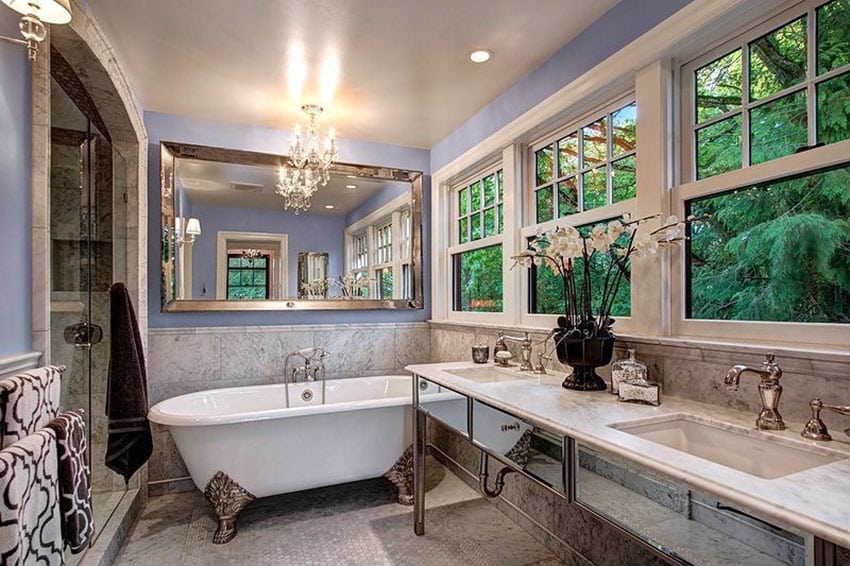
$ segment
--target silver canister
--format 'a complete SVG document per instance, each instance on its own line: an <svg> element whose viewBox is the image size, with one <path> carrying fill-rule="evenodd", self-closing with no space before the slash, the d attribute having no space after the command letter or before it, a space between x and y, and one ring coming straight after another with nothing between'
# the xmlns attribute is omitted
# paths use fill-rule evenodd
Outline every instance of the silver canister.
<svg viewBox="0 0 850 566"><path fill-rule="evenodd" d="M472 358L474 362L480 364L484 364L488 362L489 358L489 346L485 344L477 344L472 346Z"/></svg>

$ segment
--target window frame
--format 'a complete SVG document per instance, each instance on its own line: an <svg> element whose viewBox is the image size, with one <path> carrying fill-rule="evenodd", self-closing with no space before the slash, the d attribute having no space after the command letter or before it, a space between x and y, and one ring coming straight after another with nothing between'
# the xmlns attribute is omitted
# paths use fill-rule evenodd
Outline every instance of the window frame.
<svg viewBox="0 0 850 566"><path fill-rule="evenodd" d="M721 42L678 65L678 117L681 142L678 149L680 183L672 187L670 194L673 213L683 217L687 200L729 192L735 189L774 181L850 162L850 139L837 142L752 165L749 164L749 132L743 128L749 121L749 106L742 106L713 119L722 119L737 112L748 121L742 123L742 167L702 179L696 179L695 113L696 109L694 74L695 70L738 48L742 48L743 66L742 101L749 98L747 47L751 42L803 16L807 15L807 75L804 82L807 95L808 141L810 146L816 134L816 84L850 71L850 65L845 65L817 77L816 64L817 59L814 14L820 6L827 4L829 0L806 0L790 4L786 3L749 26L741 27ZM721 341L728 340L745 343L790 342L807 346L846 346L850 341L850 325L831 323L803 323L768 321L736 321L687 318L687 248L682 246L671 255L669 295L666 301L671 311L668 335L681 338L697 337ZM758 101L759 105L800 90L799 85L782 90ZM701 127L713 122L707 121Z"/></svg>
<svg viewBox="0 0 850 566"><path fill-rule="evenodd" d="M850 62L818 76L817 63L816 11L831 0L806 0L789 5L785 4L776 13L752 26L740 29L730 38L683 63L679 69L681 83L680 88L681 128L680 178L684 182L697 182L697 156L696 131L735 116L741 116L741 168L754 167L750 164L751 150L750 111L798 92L806 93L807 133L806 144L810 147L815 143L817 134L817 86L828 80L850 72ZM806 77L802 82L756 100L750 100L749 45L758 39L791 23L806 15L806 32L807 64ZM742 62L741 105L697 124L696 119L696 95L695 71L737 50L741 51Z"/></svg>
<svg viewBox="0 0 850 566"><path fill-rule="evenodd" d="M612 115L617 111L636 103L635 92L633 88L589 112L582 113L577 119L572 119L552 132L529 144L528 157L524 165L525 172L523 198L523 226L541 225L597 210L604 209L626 202L633 201L636 197L617 202L613 202L613 181L611 175L606 172L606 198L612 201L608 204L583 211L583 189L578 185L577 207L581 211L562 217L558 217L557 183L574 176L577 180L586 173L600 167L607 168L619 161L633 156L637 162L637 143L634 149L615 156L613 154L613 136L607 136L606 145L606 158L594 167L578 167L574 174L561 177L557 174L558 167L557 142L573 133L581 134L582 129L604 118L608 121L609 133L612 129L611 122ZM536 153L547 146L555 148L553 159L556 173L550 182L544 185L552 184L553 189L553 220L537 223L536 196L538 189L536 181ZM581 135L579 135L577 152L582 153Z"/></svg>
<svg viewBox="0 0 850 566"><path fill-rule="evenodd" d="M530 144L524 164L524 185L522 193L523 211L523 225L519 232L519 248L516 253L525 248L527 240L539 233L552 230L559 226L569 225L576 227L606 222L613 218L621 217L625 214L635 214L639 191L636 186L636 197L539 223L536 222L536 151L548 145L552 145L560 139L596 121L603 115L609 118L613 112L634 103L639 113L637 94L634 82L631 87L610 98L603 104L590 111L585 112ZM533 293L529 270L522 269L520 285L520 321L524 326L550 328L557 326L557 314L532 313L530 301ZM639 145L641 136L637 135L640 121L636 123L636 146L634 150L618 156L615 160L611 154L611 139L608 140L608 155L604 166L629 156L635 156L637 172L641 169L639 159ZM618 317L615 332L629 332L634 330L631 317ZM612 182L609 178L606 185L609 195L612 188ZM634 291L632 297L632 312L634 315ZM582 175L582 169L578 169L576 175ZM558 182L553 179L553 185Z"/></svg>
<svg viewBox="0 0 850 566"><path fill-rule="evenodd" d="M505 230L507 223L507 216L505 216L504 201L507 197L506 176L503 163L499 161L464 177L460 181L452 183L448 188L449 244L446 250L448 262L446 271L448 282L448 308L449 317L455 320L475 321L480 320L501 320L506 311L506 289L504 275L502 281L502 310L493 312L463 311L456 308L458 295L457 290L456 256L462 253L499 245L502 249L503 273L510 248L506 245ZM472 211L468 210L466 215L461 215L458 195L460 191L476 183L483 183L484 179L501 171L503 198L499 200L499 187L496 188L496 198L493 207L496 211L496 226L498 226L498 208L502 206L504 222L502 231L496 234L460 243L459 222L461 218L472 218ZM487 208L482 200L481 205L478 211L483 235L484 229L483 212ZM471 225L469 229L471 235Z"/></svg>
<svg viewBox="0 0 850 566"><path fill-rule="evenodd" d="M230 265L230 259L241 258L241 254L228 251L227 255L226 280L226 294L227 300L238 300L242 301L261 300L269 300L271 297L271 269L272 257L270 253L261 253L256 259L262 258L266 260L264 268L258 268L252 264L250 267L244 266L234 267ZM233 287L230 283L230 275L231 271L236 271L240 272L249 271L255 272L264 271L266 276L265 291L265 297L254 299L238 299L230 297L230 292ZM235 288L245 288L248 286L239 285ZM255 284L249 287L257 287Z"/></svg>

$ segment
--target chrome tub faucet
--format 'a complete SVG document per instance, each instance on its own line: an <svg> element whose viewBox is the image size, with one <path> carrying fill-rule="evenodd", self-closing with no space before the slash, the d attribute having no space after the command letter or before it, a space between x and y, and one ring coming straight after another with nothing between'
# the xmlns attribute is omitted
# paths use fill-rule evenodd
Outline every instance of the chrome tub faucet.
<svg viewBox="0 0 850 566"><path fill-rule="evenodd" d="M782 370L774 360L774 354L768 353L765 360L760 368L743 365L734 365L727 373L723 382L731 391L736 391L739 387L741 375L748 372L758 374L762 378L758 386L762 407L756 421L757 428L765 430L782 430L786 428L784 421L778 411L779 402L783 387L778 383L782 375Z"/></svg>
<svg viewBox="0 0 850 566"><path fill-rule="evenodd" d="M806 424L800 435L807 439L814 440L827 441L832 440L832 436L830 435L826 426L820 418L820 411L824 409L846 416L850 416L850 406L828 405L824 404L819 398L813 398L810 402L810 406L812 410L812 417ZM850 436L850 427L844 430L845 435Z"/></svg>

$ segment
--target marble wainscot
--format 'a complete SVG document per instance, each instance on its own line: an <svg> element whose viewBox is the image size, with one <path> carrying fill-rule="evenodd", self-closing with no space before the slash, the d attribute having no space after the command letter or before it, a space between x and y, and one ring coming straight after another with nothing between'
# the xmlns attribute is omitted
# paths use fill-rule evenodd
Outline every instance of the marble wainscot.
<svg viewBox="0 0 850 566"><path fill-rule="evenodd" d="M528 374L516 381L479 383L453 375L448 371L476 367L471 361L408 366L412 372L522 418L549 431L570 436L589 451L580 454L581 468L593 469L594 475L609 481L609 490L632 486L610 502L608 517L629 511L651 536L667 528L666 535L685 537L692 528L657 518L652 504L660 502L658 513L671 510L710 527L718 534L731 529L744 546L733 543L724 563L804 563L806 539L810 534L845 547L850 546L850 439L838 439L844 427L834 428L836 440L831 443L806 442L799 436L806 418L786 418L788 429L780 432L758 431L758 436L829 455L834 462L773 479L764 479L657 444L608 425L628 421L686 413L754 432L755 411L740 411L667 395L661 407L621 403L607 392L588 393L567 391L560 387L561 375L539 376ZM493 502L570 563L659 563L659 559L618 533L614 527L571 505L529 479L511 473L501 497ZM438 456L447 459L450 467L473 483L478 466L478 450L464 438L431 420L429 434ZM715 547L726 539L700 538L688 544ZM736 508L730 513L717 515L715 501ZM747 517L746 512L783 528L778 529ZM637 478L630 471L633 466L648 471ZM491 460L491 475L502 465ZM772 543L768 538L787 528ZM632 502L634 492L641 492L642 498ZM596 451L606 457L593 462ZM839 548L844 565L847 554ZM472 332L473 343L481 339ZM699 553L701 548L683 549ZM436 340L432 331L432 352Z"/></svg>
<svg viewBox="0 0 850 566"><path fill-rule="evenodd" d="M150 329L149 384L150 404L183 394L218 388L282 383L285 355L303 348L322 347L331 354L325 362L328 379L404 374L406 365L430 361L429 329L427 323L383 323L368 324ZM149 467L149 489L153 495L195 489L184 463L165 426L154 425L154 450Z"/></svg>

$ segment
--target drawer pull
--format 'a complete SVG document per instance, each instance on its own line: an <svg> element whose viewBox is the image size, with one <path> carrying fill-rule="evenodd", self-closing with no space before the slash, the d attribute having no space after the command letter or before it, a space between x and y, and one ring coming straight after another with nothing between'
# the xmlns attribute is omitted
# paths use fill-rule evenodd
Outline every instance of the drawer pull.
<svg viewBox="0 0 850 566"><path fill-rule="evenodd" d="M511 424L502 424L501 427L502 432L517 431L521 430L520 429L520 424L517 422L515 422Z"/></svg>

